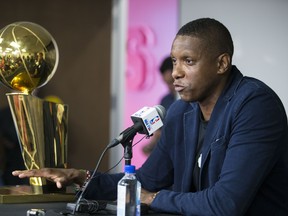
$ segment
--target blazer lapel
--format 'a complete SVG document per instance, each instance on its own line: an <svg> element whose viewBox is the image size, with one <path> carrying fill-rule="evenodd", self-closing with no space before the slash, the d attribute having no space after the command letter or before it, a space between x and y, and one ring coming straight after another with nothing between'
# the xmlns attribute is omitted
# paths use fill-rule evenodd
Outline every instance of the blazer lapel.
<svg viewBox="0 0 288 216"><path fill-rule="evenodd" d="M201 182L203 169L202 169L207 161L211 148L210 144L214 142L218 137L217 136L219 128L222 127L223 118L224 118L226 112L225 110L227 106L227 105L233 96L235 90L241 81L243 77L243 76L238 70L235 66L233 69L234 71L228 84L222 95L219 98L214 108L206 130L204 141L202 149L202 156L200 174L200 188L202 188L201 186Z"/></svg>
<svg viewBox="0 0 288 216"><path fill-rule="evenodd" d="M183 178L182 191L186 192L190 191L192 184L192 176L194 168L196 153L197 144L199 129L199 118L195 117L200 115L200 108L193 109L193 110L188 112L184 114L184 128L185 158L185 169Z"/></svg>

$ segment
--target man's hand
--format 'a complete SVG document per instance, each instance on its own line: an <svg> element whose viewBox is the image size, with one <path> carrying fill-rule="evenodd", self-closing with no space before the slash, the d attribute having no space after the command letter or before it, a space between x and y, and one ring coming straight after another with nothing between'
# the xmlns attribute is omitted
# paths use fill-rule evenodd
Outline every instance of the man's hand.
<svg viewBox="0 0 288 216"><path fill-rule="evenodd" d="M19 178L34 177L42 177L53 182L55 182L58 188L61 188L65 186L70 185L74 183L79 185L83 185L85 181L86 177L86 172L82 170L73 169L47 168L42 168L42 169L22 170L17 170L12 172L13 177L14 176L18 176Z"/></svg>
<svg viewBox="0 0 288 216"><path fill-rule="evenodd" d="M155 198L157 194L158 193L152 192L150 192L142 188L141 191L141 203L144 203L148 205L149 207Z"/></svg>

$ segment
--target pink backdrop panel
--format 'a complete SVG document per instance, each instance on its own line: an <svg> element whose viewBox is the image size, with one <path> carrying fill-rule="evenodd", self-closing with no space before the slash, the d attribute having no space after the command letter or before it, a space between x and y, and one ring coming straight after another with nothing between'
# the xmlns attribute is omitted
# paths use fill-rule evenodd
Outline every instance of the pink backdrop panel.
<svg viewBox="0 0 288 216"><path fill-rule="evenodd" d="M125 104L124 129L132 125L132 121L130 117L133 113L145 106L154 106L159 104L161 98L168 90L166 86L163 82L159 71L159 67L163 59L170 54L170 50L172 42L178 29L178 0L129 0L128 25L127 54L126 77ZM144 139L133 147L133 153L132 164L136 165L136 169L140 167L146 159L146 157L142 152L142 147L147 144L149 140ZM134 145L144 136L142 135L136 135L133 142Z"/></svg>

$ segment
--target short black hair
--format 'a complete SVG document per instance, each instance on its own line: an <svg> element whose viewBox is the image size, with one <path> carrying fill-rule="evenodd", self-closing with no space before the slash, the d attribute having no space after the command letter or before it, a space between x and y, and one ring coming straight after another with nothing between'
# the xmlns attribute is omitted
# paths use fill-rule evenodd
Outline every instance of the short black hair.
<svg viewBox="0 0 288 216"><path fill-rule="evenodd" d="M232 58L234 50L233 40L229 31L222 23L214 19L210 18L202 18L189 22L181 27L178 32L176 36L189 36L196 37L203 40L206 44L210 51L214 51L218 53L216 54L228 53L231 57Z"/></svg>
<svg viewBox="0 0 288 216"><path fill-rule="evenodd" d="M159 69L162 75L163 74L164 74L165 71L169 70L173 70L173 64L172 60L170 56L167 56L162 62Z"/></svg>

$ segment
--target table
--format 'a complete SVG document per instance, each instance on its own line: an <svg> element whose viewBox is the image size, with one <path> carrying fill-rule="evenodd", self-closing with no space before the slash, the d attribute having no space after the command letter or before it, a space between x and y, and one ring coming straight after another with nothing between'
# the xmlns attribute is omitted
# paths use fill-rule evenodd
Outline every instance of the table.
<svg viewBox="0 0 288 216"><path fill-rule="evenodd" d="M18 204L20 203L14 204L0 204L0 216L26 216L27 210L32 209L43 209L47 210L45 216L72 216L71 212L66 210L67 202L51 202L47 203L28 203ZM104 215L109 216L115 216L116 212L114 214L109 211L99 211L98 213L93 215L99 216ZM162 214L148 211L150 212L144 215L155 216L171 216L171 214L166 214L162 213ZM91 214L81 213L76 213L73 215L80 216L91 216Z"/></svg>
<svg viewBox="0 0 288 216"><path fill-rule="evenodd" d="M69 216L73 215L72 212L75 207L75 194L68 193L62 194L32 194L30 186L20 186L16 187L4 187L0 188L0 216L26 216L28 210L33 209L45 209L45 216ZM93 203L96 202L99 204L98 208L96 204L96 209L106 209L104 210L98 210L95 215L99 216L104 215L108 215L115 216L117 212L117 208L116 201L92 201ZM151 211L147 205L143 204L141 206L141 215L145 215L154 216L156 215L169 216L169 214L162 214L156 213ZM77 211L74 215L78 216L87 216L92 214L84 213L79 213ZM70 210L67 210L67 206L70 206Z"/></svg>
<svg viewBox="0 0 288 216"><path fill-rule="evenodd" d="M44 216L53 215L61 215L63 216L63 214L59 213L66 210L66 202L58 202L54 203L50 202L48 203L36 203L10 204L0 204L0 216L26 216L27 210L32 209L45 209L46 211L46 215Z"/></svg>

